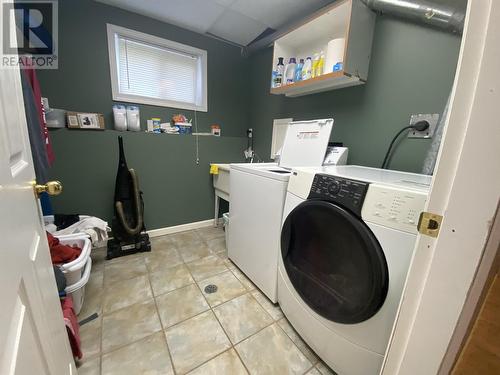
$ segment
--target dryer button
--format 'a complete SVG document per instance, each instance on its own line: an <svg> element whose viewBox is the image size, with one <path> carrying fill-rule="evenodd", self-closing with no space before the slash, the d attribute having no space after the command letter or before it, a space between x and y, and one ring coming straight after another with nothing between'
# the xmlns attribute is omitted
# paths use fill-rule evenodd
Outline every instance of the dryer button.
<svg viewBox="0 0 500 375"><path fill-rule="evenodd" d="M330 194L334 195L338 193L340 193L339 192L341 188L340 184L338 181L334 181L328 185L327 189Z"/></svg>

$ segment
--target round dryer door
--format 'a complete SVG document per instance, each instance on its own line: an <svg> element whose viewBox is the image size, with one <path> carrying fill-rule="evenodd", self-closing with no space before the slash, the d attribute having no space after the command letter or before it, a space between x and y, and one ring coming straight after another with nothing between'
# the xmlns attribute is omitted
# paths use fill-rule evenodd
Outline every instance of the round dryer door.
<svg viewBox="0 0 500 375"><path fill-rule="evenodd" d="M388 284L388 272L386 260L380 244L366 224L352 213L333 203L322 201L309 200L298 205L289 215L284 223L281 235L281 249L284 265L289 278L295 289L301 297L316 313L334 322L352 324L364 321L376 314L383 304L387 294Z"/></svg>

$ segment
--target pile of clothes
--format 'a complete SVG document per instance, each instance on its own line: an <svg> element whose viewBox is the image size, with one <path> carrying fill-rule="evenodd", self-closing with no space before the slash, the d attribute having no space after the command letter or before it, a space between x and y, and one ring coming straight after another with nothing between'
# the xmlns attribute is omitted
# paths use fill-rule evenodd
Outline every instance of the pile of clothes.
<svg viewBox="0 0 500 375"><path fill-rule="evenodd" d="M58 238L47 232L47 236L51 257L53 264L62 264L71 262L75 260L80 256L82 249L76 246L72 246L61 244Z"/></svg>
<svg viewBox="0 0 500 375"><path fill-rule="evenodd" d="M53 222L46 224L46 230L56 236L66 235L76 233L83 233L89 236L94 247L101 247L106 245L108 238L107 230L110 230L107 222L96 217L71 214L70 215L64 214L55 214Z"/></svg>

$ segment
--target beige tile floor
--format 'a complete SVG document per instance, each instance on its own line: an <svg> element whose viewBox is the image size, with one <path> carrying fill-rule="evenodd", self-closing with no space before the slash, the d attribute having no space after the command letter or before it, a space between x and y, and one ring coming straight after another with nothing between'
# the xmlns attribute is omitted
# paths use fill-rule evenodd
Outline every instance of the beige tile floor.
<svg viewBox="0 0 500 375"><path fill-rule="evenodd" d="M122 375L145 374L235 375L242 374L295 374L324 375L333 373L302 340L283 315L279 307L270 302L227 257L223 230L214 228L205 228L152 239L152 252L105 261L105 249L93 250L93 271L86 289L85 303L79 317L84 318L95 312L99 312L99 318L81 327L81 335L84 357L79 364L79 375L118 374ZM216 293L208 294L203 289L211 283L219 287Z"/></svg>

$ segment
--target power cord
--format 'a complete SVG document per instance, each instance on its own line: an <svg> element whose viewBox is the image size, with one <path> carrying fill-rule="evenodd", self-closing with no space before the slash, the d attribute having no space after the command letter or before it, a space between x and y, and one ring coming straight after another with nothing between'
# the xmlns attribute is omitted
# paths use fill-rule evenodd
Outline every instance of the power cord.
<svg viewBox="0 0 500 375"><path fill-rule="evenodd" d="M403 128L396 134L392 140L386 153L382 164L381 167L383 169L387 169L388 167L389 161L389 157L391 153L394 144L398 137L406 130L412 129L415 130L420 131L424 131L428 129L430 125L428 121L424 120L421 120L412 125Z"/></svg>

